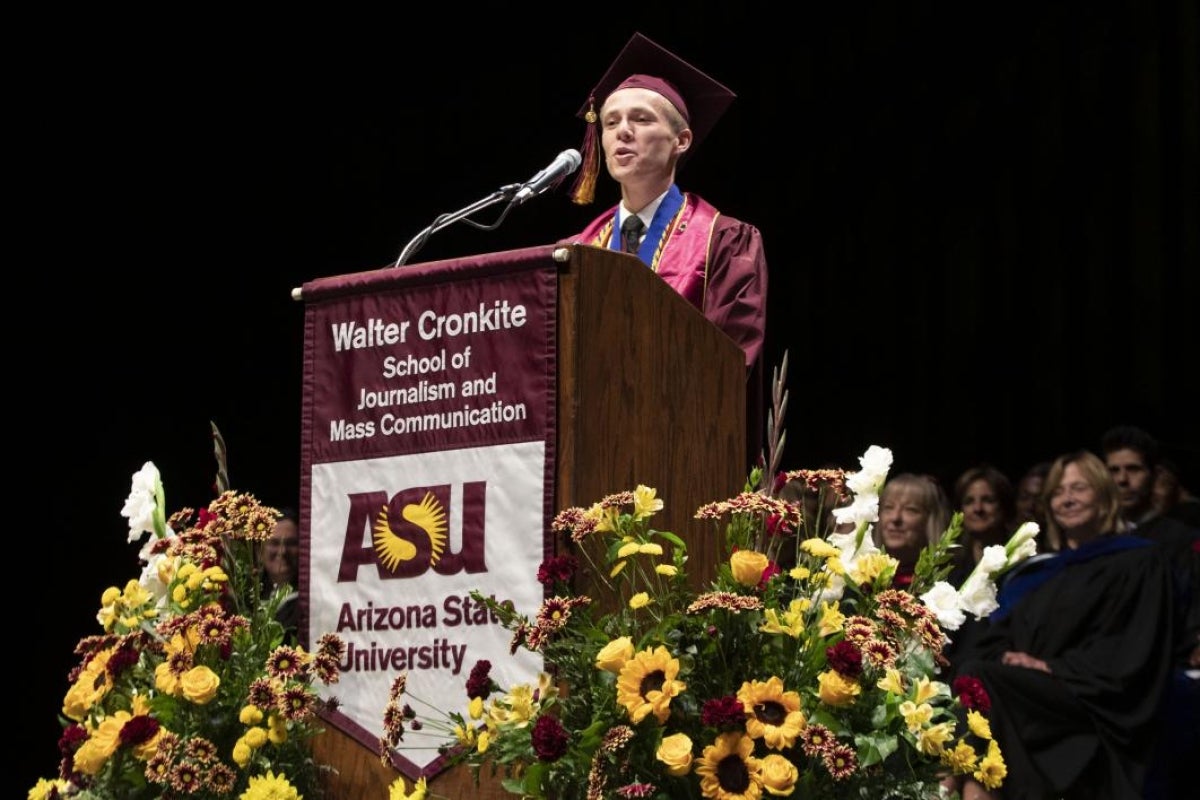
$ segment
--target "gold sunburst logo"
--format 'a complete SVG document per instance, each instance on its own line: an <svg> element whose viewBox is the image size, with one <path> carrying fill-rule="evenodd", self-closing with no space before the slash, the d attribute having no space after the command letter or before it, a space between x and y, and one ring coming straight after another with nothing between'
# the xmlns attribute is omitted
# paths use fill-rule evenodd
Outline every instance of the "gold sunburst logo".
<svg viewBox="0 0 1200 800"><path fill-rule="evenodd" d="M431 492L427 492L419 504L406 504L401 511L403 519L419 528L427 535L430 545L430 564L437 564L446 546L447 514ZM401 562L409 561L416 557L418 550L416 545L394 533L389 522L388 506L384 505L381 510L374 528L373 540L376 551L383 565L393 573Z"/></svg>

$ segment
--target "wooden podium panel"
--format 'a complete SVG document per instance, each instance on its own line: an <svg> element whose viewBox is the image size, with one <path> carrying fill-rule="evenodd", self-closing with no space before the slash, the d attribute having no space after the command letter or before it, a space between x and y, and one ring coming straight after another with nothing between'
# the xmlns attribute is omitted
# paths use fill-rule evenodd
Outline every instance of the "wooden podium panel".
<svg viewBox="0 0 1200 800"><path fill-rule="evenodd" d="M551 255L559 267L557 306L557 417L554 473L555 509L589 505L609 494L644 484L655 488L665 507L654 519L654 527L678 533L689 544L688 576L698 588L708 582L721 545L708 522L694 520L694 511L704 503L726 499L740 492L746 477L746 372L742 350L634 256L584 245L562 245L427 264L424 269L448 268L497 256L510 261ZM314 759L331 768L325 785L330 799L385 797L388 785L400 774L373 751L331 724L314 742ZM451 798L469 797L485 800L511 798L496 779L485 775L478 785L470 768L456 766L428 779L430 791ZM579 587L593 585L591 575L579 575ZM560 540L555 547L562 553L568 543Z"/></svg>

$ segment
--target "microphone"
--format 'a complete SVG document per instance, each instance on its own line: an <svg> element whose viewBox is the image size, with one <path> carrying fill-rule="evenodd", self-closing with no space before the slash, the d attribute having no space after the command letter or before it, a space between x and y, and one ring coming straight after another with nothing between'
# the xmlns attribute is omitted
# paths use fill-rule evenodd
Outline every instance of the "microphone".
<svg viewBox="0 0 1200 800"><path fill-rule="evenodd" d="M541 194L557 185L567 176L575 172L580 166L582 162L582 157L578 150L568 149L563 151L546 167L522 185L513 198L513 205L520 205L532 198Z"/></svg>

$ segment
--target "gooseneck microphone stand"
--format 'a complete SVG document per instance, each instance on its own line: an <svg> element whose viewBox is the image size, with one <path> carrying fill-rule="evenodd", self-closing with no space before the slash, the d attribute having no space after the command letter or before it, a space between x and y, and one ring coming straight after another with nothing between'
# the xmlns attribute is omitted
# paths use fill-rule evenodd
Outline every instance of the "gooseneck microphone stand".
<svg viewBox="0 0 1200 800"><path fill-rule="evenodd" d="M392 268L401 267L424 245L433 234L460 220L480 230L493 230L499 227L516 204L512 200L523 185L518 183L504 186L482 199L457 211L440 215L428 226L419 233L404 247ZM485 225L469 219L470 215L503 201L509 203L494 223Z"/></svg>

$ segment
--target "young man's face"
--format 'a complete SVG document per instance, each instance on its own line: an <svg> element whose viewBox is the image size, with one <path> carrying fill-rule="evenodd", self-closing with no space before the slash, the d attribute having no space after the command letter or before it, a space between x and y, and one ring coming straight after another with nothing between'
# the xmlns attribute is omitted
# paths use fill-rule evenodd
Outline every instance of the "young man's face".
<svg viewBox="0 0 1200 800"><path fill-rule="evenodd" d="M638 177L657 177L669 173L677 157L689 146L691 139L690 130L675 131L672 125L670 104L664 97L648 89L633 87L615 91L606 100L600 112L601 139L609 174L619 182Z"/></svg>
<svg viewBox="0 0 1200 800"><path fill-rule="evenodd" d="M1140 451L1128 448L1122 448L1105 454L1105 462L1117 486L1123 515L1128 519L1138 516L1150 507L1153 484L1153 475Z"/></svg>

